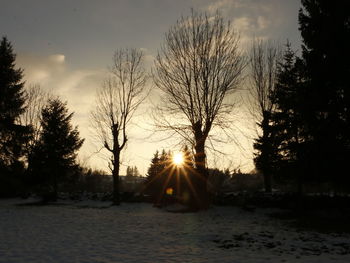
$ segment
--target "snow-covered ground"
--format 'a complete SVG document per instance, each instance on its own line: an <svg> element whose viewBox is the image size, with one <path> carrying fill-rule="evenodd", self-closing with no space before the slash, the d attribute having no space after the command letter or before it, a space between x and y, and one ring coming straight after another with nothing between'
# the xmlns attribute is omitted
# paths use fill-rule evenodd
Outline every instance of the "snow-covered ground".
<svg viewBox="0 0 350 263"><path fill-rule="evenodd" d="M17 199L0 200L0 262L8 263L33 262L134 262L138 263L145 262L318 262L350 262L350 234L324 234L313 232L301 232L289 227L283 222L268 216L271 210L261 209L251 212L232 207L215 207L207 211L195 213L170 213L143 203L133 203L123 204L119 207L110 207L108 202L67 202L61 205L39 206L16 205L27 201Z"/></svg>

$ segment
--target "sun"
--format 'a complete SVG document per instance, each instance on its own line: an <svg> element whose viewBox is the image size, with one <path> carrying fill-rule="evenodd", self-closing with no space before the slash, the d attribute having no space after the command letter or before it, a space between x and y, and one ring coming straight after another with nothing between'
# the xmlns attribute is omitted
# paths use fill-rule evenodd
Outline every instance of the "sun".
<svg viewBox="0 0 350 263"><path fill-rule="evenodd" d="M176 165L182 165L184 162L183 154L179 152L179 153L174 154L173 159L173 163Z"/></svg>

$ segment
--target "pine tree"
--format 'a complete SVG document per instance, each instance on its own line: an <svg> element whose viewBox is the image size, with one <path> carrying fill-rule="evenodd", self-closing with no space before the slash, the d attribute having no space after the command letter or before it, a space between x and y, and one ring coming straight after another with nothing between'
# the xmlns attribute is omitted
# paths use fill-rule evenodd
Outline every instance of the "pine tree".
<svg viewBox="0 0 350 263"><path fill-rule="evenodd" d="M16 55L15 55L11 44L6 37L3 37L0 44L0 166L10 166L19 160L23 153L23 145L29 132L28 128L17 124L20 116L24 110L25 97L23 88L24 84L22 80L23 76L23 70L19 68L15 69L15 63Z"/></svg>
<svg viewBox="0 0 350 263"><path fill-rule="evenodd" d="M73 128L71 124L73 113L68 113L67 104L62 102L58 99L51 99L42 111L42 118L41 122L42 128L38 145L34 148L34 153L31 159L31 168L34 175L39 177L39 184L44 185L44 191L49 191L52 195L53 200L57 198L58 187L77 167L76 160L77 152L82 145L84 140L80 139L77 127Z"/></svg>
<svg viewBox="0 0 350 263"><path fill-rule="evenodd" d="M140 174L137 167L135 166L127 166L126 172L126 176L131 177L136 177L140 176Z"/></svg>
<svg viewBox="0 0 350 263"><path fill-rule="evenodd" d="M331 1L325 0L301 0L302 8L299 12L299 21L300 29L303 40L303 56L306 66L306 73L309 81L307 87L308 109L305 117L312 140L308 149L312 158L311 162L314 167L314 175L328 178L335 183L344 185L350 178L342 171L347 170L347 164L350 158L350 84L349 80L350 70L349 62L350 58L350 1L346 0Z"/></svg>
<svg viewBox="0 0 350 263"><path fill-rule="evenodd" d="M132 173L134 177L139 177L140 175L140 174L137 167L135 165L133 168L133 173Z"/></svg>
<svg viewBox="0 0 350 263"><path fill-rule="evenodd" d="M183 157L184 161L184 167L189 170L195 169L194 168L194 159L193 155L187 145L185 145L182 150Z"/></svg>
<svg viewBox="0 0 350 263"><path fill-rule="evenodd" d="M6 37L2 37L0 44L0 195L9 196L17 195L22 190L23 182L24 164L21 158L24 153L24 146L30 135L30 128L19 124L19 118L24 109L25 97L23 88L24 82L22 81L23 75L23 70L16 67L15 63L16 55L15 55L11 44Z"/></svg>
<svg viewBox="0 0 350 263"><path fill-rule="evenodd" d="M168 153L163 149L161 155L157 149L152 159L150 167L149 167L145 184L145 192L151 195L153 200L155 203L159 202L169 182L170 161L171 157L170 153Z"/></svg>
<svg viewBox="0 0 350 263"><path fill-rule="evenodd" d="M129 177L133 176L133 167L127 166L126 172L126 176Z"/></svg>
<svg viewBox="0 0 350 263"><path fill-rule="evenodd" d="M303 147L307 140L303 118L304 107L307 103L304 96L304 90L303 63L295 54L291 48L290 43L287 43L282 62L278 66L277 82L274 97L276 108L272 115L271 136L271 143L273 151L270 157L270 166L274 173L288 179L288 175L297 176L296 180L298 183L298 190L301 194L305 170L302 153L304 151Z"/></svg>

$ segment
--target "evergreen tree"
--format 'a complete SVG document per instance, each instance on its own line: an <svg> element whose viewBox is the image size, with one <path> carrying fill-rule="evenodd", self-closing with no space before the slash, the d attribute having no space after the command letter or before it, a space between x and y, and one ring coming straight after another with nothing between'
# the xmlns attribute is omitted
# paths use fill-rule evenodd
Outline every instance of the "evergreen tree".
<svg viewBox="0 0 350 263"><path fill-rule="evenodd" d="M194 159L193 155L189 149L187 145L186 144L182 150L183 157L184 161L184 167L188 169L189 170L195 169L194 168Z"/></svg>
<svg viewBox="0 0 350 263"><path fill-rule="evenodd" d="M23 179L21 176L24 170L24 165L21 159L24 153L24 146L30 135L30 128L19 124L19 118L24 110L25 97L23 88L24 82L22 81L23 75L23 70L16 67L15 63L16 55L15 55L11 44L6 37L2 37L0 44L0 195L10 196L18 194L23 189L19 189L23 186Z"/></svg>
<svg viewBox="0 0 350 263"><path fill-rule="evenodd" d="M140 174L137 167L135 165L133 168L133 176L138 177L140 176Z"/></svg>
<svg viewBox="0 0 350 263"><path fill-rule="evenodd" d="M131 177L136 177L140 176L140 174L137 167L135 166L131 167L133 166L127 166L126 172L126 176Z"/></svg>
<svg viewBox="0 0 350 263"><path fill-rule="evenodd" d="M162 153L160 155L158 149L156 152L153 157L151 161L151 164L148 170L147 176L145 184L145 190L148 194L152 195L154 203L155 201L156 203L158 199L161 198L163 188L166 183L166 176L169 164L170 157L168 153L163 149Z"/></svg>
<svg viewBox="0 0 350 263"><path fill-rule="evenodd" d="M158 150L157 150L154 155L151 161L150 167L148 168L147 179L148 183L151 183L154 179L156 176L156 175L160 173L160 167L159 163L160 159L159 158L159 154Z"/></svg>
<svg viewBox="0 0 350 263"><path fill-rule="evenodd" d="M23 89L24 83L22 80L23 76L23 70L19 68L15 69L15 63L16 55L15 55L11 44L6 37L3 37L0 44L0 166L10 166L20 159L23 153L23 144L28 134L28 128L20 125L18 125L19 117L24 111L25 98Z"/></svg>
<svg viewBox="0 0 350 263"><path fill-rule="evenodd" d="M304 66L302 60L296 57L291 48L290 43L287 43L282 62L278 66L277 80L274 97L276 106L272 116L271 135L271 143L273 151L270 157L270 166L274 174L284 178L295 179L298 183L298 191L302 193L302 187L306 166L302 163L305 163L304 146L307 141L307 135L305 129L303 118L304 109L306 104L304 93L304 86L305 81L303 76ZM297 178L288 178L288 175L297 176Z"/></svg>
<svg viewBox="0 0 350 263"><path fill-rule="evenodd" d="M133 176L133 167L127 166L126 172L126 176L129 177Z"/></svg>
<svg viewBox="0 0 350 263"><path fill-rule="evenodd" d="M277 67L281 57L279 46L269 41L267 42L255 39L252 43L249 60L249 71L250 79L249 92L251 113L255 118L260 129L258 136L254 141L255 156L254 160L256 168L263 174L265 191L270 193L272 190L272 182L273 170L271 165L271 161L273 153L273 146L271 142L272 137L271 128L271 115L275 108L275 99L274 97L277 74Z"/></svg>
<svg viewBox="0 0 350 263"><path fill-rule="evenodd" d="M220 193L223 189L223 188L225 181L230 179L231 175L231 174L228 168L223 171L219 169L215 168L209 168L208 170L209 176L209 180L210 184L209 184L211 191L214 195L220 194Z"/></svg>
<svg viewBox="0 0 350 263"><path fill-rule="evenodd" d="M57 199L58 185L66 180L67 180L69 175L73 174L75 169L78 167L76 160L77 152L82 145L84 140L80 139L77 127L73 128L71 124L73 113L68 113L67 104L62 102L58 99L53 99L49 101L47 106L43 108L41 121L42 129L39 143L35 146L33 157L32 155L30 165L33 175L37 176L40 185L44 187L44 191L49 191L53 199Z"/></svg>
<svg viewBox="0 0 350 263"><path fill-rule="evenodd" d="M194 185L196 177L198 179L194 164L194 157L186 145L182 150L183 160L183 164L177 165L173 162L172 154L163 150L161 154L157 150L152 159L151 164L148 170L147 178L145 184L145 192L151 195L154 203L161 205L169 201L166 191L168 188L172 188L172 194L170 198L173 201L181 202L187 205L194 206L196 205L196 195Z"/></svg>
<svg viewBox="0 0 350 263"><path fill-rule="evenodd" d="M349 62L350 58L350 2L346 0L331 1L323 0L301 0L302 8L299 12L299 21L301 33L303 40L303 56L306 66L306 73L309 81L307 87L308 108L305 117L306 123L312 140L308 148L310 162L314 167L315 175L339 184L349 180L343 171L347 169L347 163L350 159L350 84L349 80L350 70Z"/></svg>

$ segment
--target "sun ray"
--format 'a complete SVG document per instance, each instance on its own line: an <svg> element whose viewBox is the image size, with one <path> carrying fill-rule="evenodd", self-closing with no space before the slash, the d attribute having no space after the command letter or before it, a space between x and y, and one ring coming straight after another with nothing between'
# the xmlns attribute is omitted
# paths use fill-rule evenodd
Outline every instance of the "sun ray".
<svg viewBox="0 0 350 263"><path fill-rule="evenodd" d="M175 153L172 159L172 160L175 165L179 166L183 165L184 161L184 158L182 153L180 152L176 153Z"/></svg>

